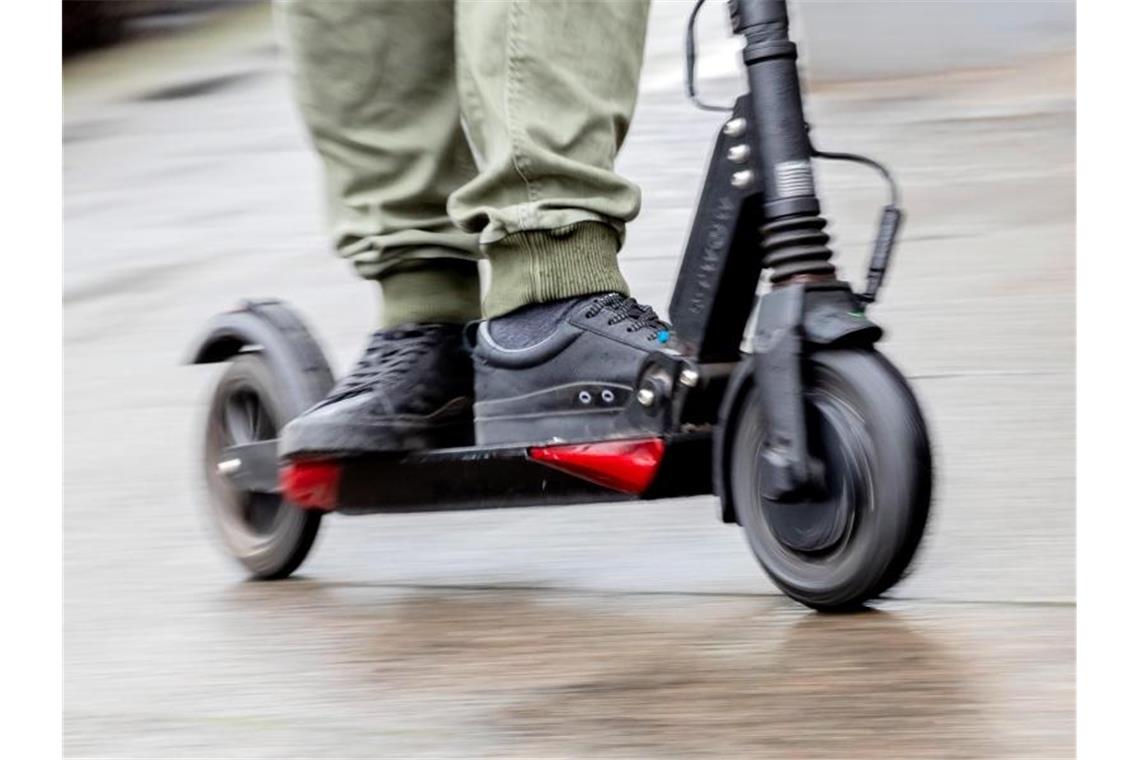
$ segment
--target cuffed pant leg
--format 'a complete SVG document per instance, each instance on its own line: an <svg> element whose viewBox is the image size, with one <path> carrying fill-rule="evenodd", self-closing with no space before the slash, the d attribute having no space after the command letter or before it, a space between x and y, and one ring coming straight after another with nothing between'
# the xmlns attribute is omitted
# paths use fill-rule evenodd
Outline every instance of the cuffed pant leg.
<svg viewBox="0 0 1140 760"><path fill-rule="evenodd" d="M476 233L491 264L491 286L484 308L485 316L494 316L523 304L605 290L628 292L615 260L626 225L640 210L640 192L634 184L615 173L613 167L634 110L643 55L648 9L648 0L612 0L600 2L507 0L500 2L460 3L457 7L458 78L461 105L472 143L481 160L481 172L450 195L448 212L461 228Z"/></svg>
<svg viewBox="0 0 1140 760"><path fill-rule="evenodd" d="M351 261L361 276L382 281L385 321L413 314L420 321L475 319L479 314L477 270L473 262L479 255L477 236L456 226L446 213L448 194L475 176L475 164L461 127L454 58L455 5L452 0L278 0L278 17L283 30L300 111L325 170L329 227L337 253ZM402 295L403 283L410 283L415 292ZM432 282L440 287L434 296L427 293Z"/></svg>

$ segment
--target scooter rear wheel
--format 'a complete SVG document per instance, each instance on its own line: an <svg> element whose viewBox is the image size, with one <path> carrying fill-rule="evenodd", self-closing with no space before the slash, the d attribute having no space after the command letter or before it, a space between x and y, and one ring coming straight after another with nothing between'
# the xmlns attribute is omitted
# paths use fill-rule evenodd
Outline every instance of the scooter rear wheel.
<svg viewBox="0 0 1140 760"><path fill-rule="evenodd" d="M257 579L270 580L288 577L305 559L316 537L322 515L320 511L304 510L282 499L281 495L242 490L218 469L227 447L277 438L284 424L301 412L297 392L290 393L284 388L265 358L255 352L233 357L216 387L210 403L205 434L205 474L214 526L230 553Z"/></svg>
<svg viewBox="0 0 1140 760"><path fill-rule="evenodd" d="M810 451L824 465L826 493L792 502L774 502L761 496L758 460L764 441L764 422L755 386L749 389L739 405L729 457L731 484L737 516L756 558L772 580L788 596L812 608L833 611L856 608L886 591L902 577L918 548L927 520L931 495L932 469L928 435L919 407L901 374L878 351L846 349L821 351L811 355L805 365L804 386Z"/></svg>

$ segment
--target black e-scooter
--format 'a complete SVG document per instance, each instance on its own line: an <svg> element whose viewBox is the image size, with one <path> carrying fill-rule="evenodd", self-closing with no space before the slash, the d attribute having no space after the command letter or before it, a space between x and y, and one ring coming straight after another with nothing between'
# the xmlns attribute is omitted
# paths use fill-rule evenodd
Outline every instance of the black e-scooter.
<svg viewBox="0 0 1140 760"><path fill-rule="evenodd" d="M625 410L645 433L635 440L535 441L530 445L480 446L329 460L279 461L276 437L285 423L325 396L334 381L322 351L295 312L279 301L251 301L214 318L192 352L191 363L230 362L213 393L206 428L204 462L215 522L230 551L258 579L285 578L304 561L326 511L350 514L535 506L717 494L723 521L741 524L759 564L788 596L817 609L852 609L884 592L902 577L923 535L931 497L931 457L923 417L903 376L874 348L883 331L864 315L882 283L901 218L894 182L881 166L861 156L818 152L809 141L785 0L729 0L734 32L743 36L749 92L738 99L718 136L668 314L681 350L663 349L645 359ZM883 211L863 294L836 277L812 172L813 157L858 161L878 169L891 185L892 201ZM693 88L693 26L701 1L690 16L687 45L689 94L701 107ZM761 270L767 270L770 290L757 300ZM748 351L741 348L749 319L754 326Z"/></svg>

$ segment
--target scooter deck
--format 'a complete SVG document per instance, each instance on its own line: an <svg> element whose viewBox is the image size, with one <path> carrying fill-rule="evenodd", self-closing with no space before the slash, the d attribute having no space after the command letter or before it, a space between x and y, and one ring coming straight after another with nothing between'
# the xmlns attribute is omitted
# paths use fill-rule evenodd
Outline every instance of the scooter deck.
<svg viewBox="0 0 1140 760"><path fill-rule="evenodd" d="M235 484L247 490L280 493L300 507L353 514L466 510L645 500L712 493L712 432L702 431L665 437L579 443L564 443L436 449L393 455L373 455L278 462L275 440L227 448L218 466Z"/></svg>

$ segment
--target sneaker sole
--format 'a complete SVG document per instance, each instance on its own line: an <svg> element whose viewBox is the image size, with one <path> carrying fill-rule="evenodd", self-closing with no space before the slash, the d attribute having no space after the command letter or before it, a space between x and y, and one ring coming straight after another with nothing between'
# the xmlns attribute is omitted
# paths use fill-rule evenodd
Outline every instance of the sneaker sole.
<svg viewBox="0 0 1140 760"><path fill-rule="evenodd" d="M559 442L585 442L634 437L639 433L631 427L624 409L588 410L493 417L479 416L476 403L475 433L477 445L528 444Z"/></svg>
<svg viewBox="0 0 1140 760"><path fill-rule="evenodd" d="M449 414L443 419L410 419L377 421L370 423L304 420L303 416L284 428L278 454L284 458L307 456L347 456L367 454L405 452L425 449L460 447L473 445L475 438L473 421L468 400L467 414Z"/></svg>

